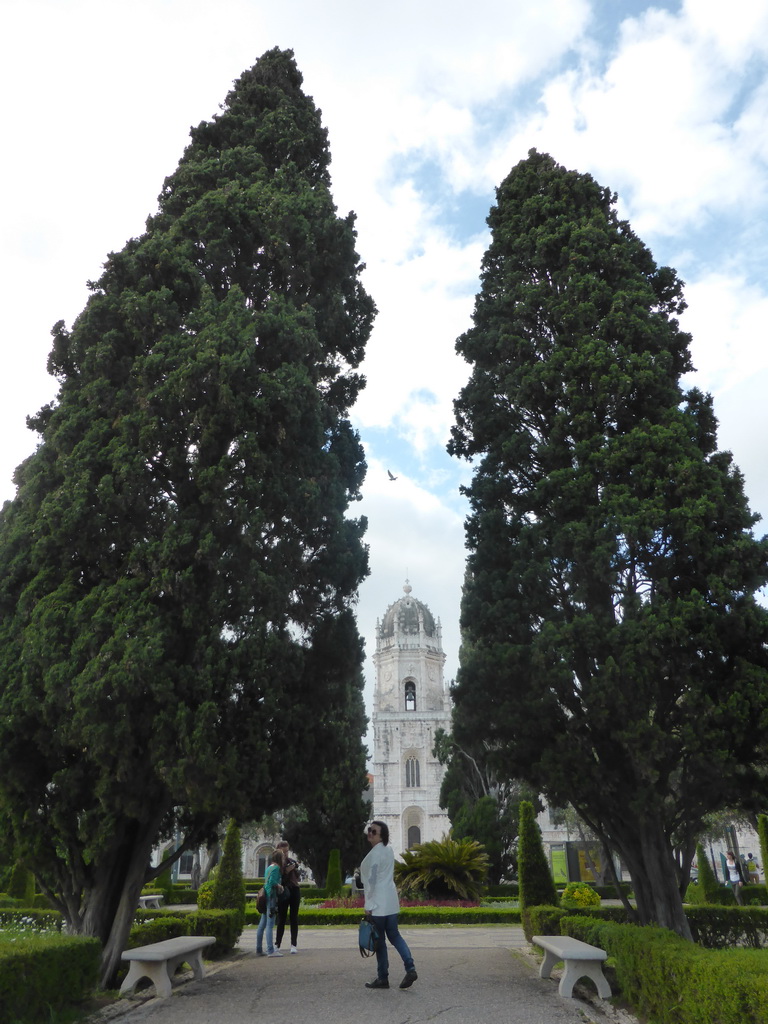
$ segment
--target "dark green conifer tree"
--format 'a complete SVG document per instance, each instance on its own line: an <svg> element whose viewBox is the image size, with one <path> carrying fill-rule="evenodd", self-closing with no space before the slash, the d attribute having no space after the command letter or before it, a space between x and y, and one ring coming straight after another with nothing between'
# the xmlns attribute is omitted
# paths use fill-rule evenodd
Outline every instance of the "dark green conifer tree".
<svg viewBox="0 0 768 1024"><path fill-rule="evenodd" d="M540 830L537 823L533 804L529 801L521 801L519 811L518 868L519 898L521 909L540 905L557 906L558 898L551 872L544 850Z"/></svg>
<svg viewBox="0 0 768 1024"><path fill-rule="evenodd" d="M684 307L681 283L670 268L657 267L649 251L615 211L615 197L586 174L568 171L534 150L501 183L489 220L493 238L484 258L473 326L456 344L473 371L457 402L451 452L474 461L467 526L468 572L462 604L463 651L455 697L455 738L462 745L482 739L500 777L526 779L557 806L571 804L594 833L621 856L632 877L640 917L690 936L681 901L679 864L689 864L705 812L738 804L761 784L754 766L766 740L768 615L753 596L768 576L766 542L755 540L741 476L728 453L718 451L712 400L695 389L683 392L680 378L692 369L688 337L675 319Z"/></svg>
<svg viewBox="0 0 768 1024"><path fill-rule="evenodd" d="M312 653L347 611L367 570L363 520L345 517L364 477L363 451L347 413L364 382L357 372L375 310L360 283L352 214L339 218L331 196L327 136L290 51L271 50L236 82L220 114L196 127L176 172L168 178L144 233L110 256L86 306L70 330L58 323L48 367L61 383L57 401L32 419L42 445L17 471L18 496L3 509L0 533L0 814L8 818L20 853L65 915L71 932L95 935L104 943L102 983L111 985L157 838L180 830L185 837L175 856L205 840L223 816L248 821L285 805L324 768L338 707L334 665Z"/></svg>

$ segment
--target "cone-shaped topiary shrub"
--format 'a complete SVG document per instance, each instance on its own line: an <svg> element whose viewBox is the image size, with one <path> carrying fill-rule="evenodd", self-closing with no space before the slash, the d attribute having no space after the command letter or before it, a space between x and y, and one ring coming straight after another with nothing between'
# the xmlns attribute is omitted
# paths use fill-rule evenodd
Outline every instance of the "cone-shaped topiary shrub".
<svg viewBox="0 0 768 1024"><path fill-rule="evenodd" d="M557 906L558 899L554 883L544 851L540 831L536 822L533 804L529 801L521 801L519 820L518 868L520 906L523 908L540 905Z"/></svg>
<svg viewBox="0 0 768 1024"><path fill-rule="evenodd" d="M34 878L31 872L19 861L15 863L12 871L7 894L13 898L22 901L22 905L32 907L34 899Z"/></svg>
<svg viewBox="0 0 768 1024"><path fill-rule="evenodd" d="M240 831L235 821L230 819L223 847L222 859L215 878L211 903L211 909L238 909L245 917L245 886L242 868L242 848Z"/></svg>
<svg viewBox="0 0 768 1024"><path fill-rule="evenodd" d="M326 882L326 892L328 898L336 898L341 896L342 890L342 882L340 853L340 849L332 849L329 855L328 868Z"/></svg>
<svg viewBox="0 0 768 1024"><path fill-rule="evenodd" d="M702 845L698 844L696 848L696 857L698 869L698 884L703 894L705 903L713 903L718 902L716 898L720 891L721 886L715 875L710 861L706 854Z"/></svg>
<svg viewBox="0 0 768 1024"><path fill-rule="evenodd" d="M765 879L768 883L768 816L764 814L758 815L758 832L761 855L761 866L763 870Z"/></svg>

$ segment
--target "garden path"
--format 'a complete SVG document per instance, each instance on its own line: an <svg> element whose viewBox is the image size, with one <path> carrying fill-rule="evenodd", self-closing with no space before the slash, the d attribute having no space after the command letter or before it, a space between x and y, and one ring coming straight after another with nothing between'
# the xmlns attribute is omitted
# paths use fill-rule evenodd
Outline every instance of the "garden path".
<svg viewBox="0 0 768 1024"><path fill-rule="evenodd" d="M255 929L247 929L240 942L241 955L225 964L213 964L202 982L188 981L177 985L171 998L163 1000L141 996L122 1001L100 1018L99 1024L118 1018L120 1024L273 1024L276 1020L297 1024L358 1024L367 1019L379 1024L412 1024L439 1019L440 1024L583 1024L587 1021L611 1024L619 1019L615 1013L580 999L562 1000L557 993L557 980L540 980L521 928L512 926L442 926L401 928L413 952L420 978L405 992L397 989L403 971L394 950L390 955L392 989L385 991L365 989L365 982L376 976L375 959L362 960L357 949L356 930L345 927L307 927L299 931L299 953L272 959L255 957Z"/></svg>

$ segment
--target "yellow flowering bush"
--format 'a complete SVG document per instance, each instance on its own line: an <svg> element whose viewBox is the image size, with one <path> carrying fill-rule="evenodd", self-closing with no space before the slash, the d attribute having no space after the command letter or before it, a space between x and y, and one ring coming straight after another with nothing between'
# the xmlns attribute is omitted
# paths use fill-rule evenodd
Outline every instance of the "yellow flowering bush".
<svg viewBox="0 0 768 1024"><path fill-rule="evenodd" d="M599 907L601 903L601 899L598 893L590 886L586 883L582 882L572 882L567 884L560 901L560 907L568 909L577 909Z"/></svg>

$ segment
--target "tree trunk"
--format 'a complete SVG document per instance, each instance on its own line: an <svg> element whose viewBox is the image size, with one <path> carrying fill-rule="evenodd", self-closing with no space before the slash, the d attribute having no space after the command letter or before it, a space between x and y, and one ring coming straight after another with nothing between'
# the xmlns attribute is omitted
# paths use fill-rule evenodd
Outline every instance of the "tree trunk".
<svg viewBox="0 0 768 1024"><path fill-rule="evenodd" d="M671 846L660 826L652 824L637 832L615 837L616 845L631 874L640 924L653 924L670 929L685 939L692 941L691 931L685 914L679 889L675 859Z"/></svg>
<svg viewBox="0 0 768 1024"><path fill-rule="evenodd" d="M627 920L634 923L638 921L638 911L630 902L617 874L613 858L613 852L603 838L602 843L603 855L605 859L608 873L627 914Z"/></svg>
<svg viewBox="0 0 768 1024"><path fill-rule="evenodd" d="M220 859L221 851L221 846L218 841L207 846L206 855L206 862L200 874L199 884L202 884L208 880L210 872Z"/></svg>
<svg viewBox="0 0 768 1024"><path fill-rule="evenodd" d="M83 893L82 908L79 913L66 913L65 917L70 933L99 937L103 945L99 984L103 988L114 987L116 974L132 923L160 824L166 811L163 807L148 820L141 822L132 822L114 842L112 856L105 855L100 860L100 866L86 884Z"/></svg>

